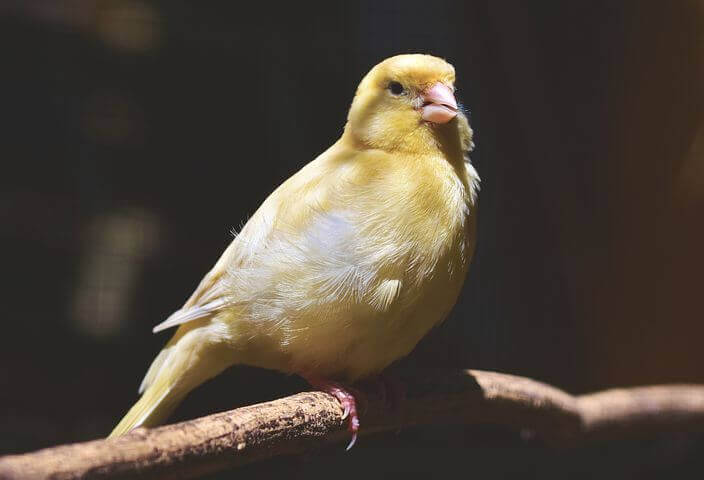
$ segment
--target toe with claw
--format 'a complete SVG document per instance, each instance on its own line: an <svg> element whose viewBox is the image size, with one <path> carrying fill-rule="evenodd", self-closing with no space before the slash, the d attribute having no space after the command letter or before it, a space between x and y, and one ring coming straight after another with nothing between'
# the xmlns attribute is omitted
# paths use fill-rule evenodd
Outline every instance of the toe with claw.
<svg viewBox="0 0 704 480"><path fill-rule="evenodd" d="M339 383L315 378L306 377L306 380L314 387L319 390L329 394L336 398L339 402L343 410L342 420L347 419L348 425L348 429L352 436L351 440L346 449L350 450L356 442L360 424L358 413L357 404L356 393L354 393L348 388Z"/></svg>

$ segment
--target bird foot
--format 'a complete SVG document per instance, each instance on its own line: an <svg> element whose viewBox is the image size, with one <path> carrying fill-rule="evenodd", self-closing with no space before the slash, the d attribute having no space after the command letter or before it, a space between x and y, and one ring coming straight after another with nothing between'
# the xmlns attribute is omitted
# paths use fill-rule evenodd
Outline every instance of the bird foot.
<svg viewBox="0 0 704 480"><path fill-rule="evenodd" d="M352 436L351 440L346 449L350 450L356 442L358 432L360 424L357 405L357 399L356 397L360 395L357 391L353 393L352 388L346 387L339 383L321 379L306 377L306 380L315 388L331 395L338 400L343 410L342 420L348 419L348 429Z"/></svg>
<svg viewBox="0 0 704 480"><path fill-rule="evenodd" d="M361 383L367 390L376 392L380 400L385 406L389 410L394 413L398 412L405 398L405 386L395 377L385 373L382 373L377 376L366 379Z"/></svg>

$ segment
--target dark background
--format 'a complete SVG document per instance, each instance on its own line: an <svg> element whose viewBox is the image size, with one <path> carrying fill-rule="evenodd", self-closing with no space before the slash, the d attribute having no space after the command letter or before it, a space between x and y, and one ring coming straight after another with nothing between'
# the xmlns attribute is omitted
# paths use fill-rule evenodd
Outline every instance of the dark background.
<svg viewBox="0 0 704 480"><path fill-rule="evenodd" d="M396 53L423 52L441 55L456 66L460 99L470 111L477 148L471 157L482 178L478 251L462 296L452 316L404 361L405 366L472 367L529 376L577 393L617 386L675 382L704 382L701 303L704 262L704 116L703 2L521 1L311 3L143 1L5 1L0 4L0 259L2 267L0 351L0 455L104 436L137 398L135 388L169 334L151 335L150 328L180 306L230 241L229 229L238 228L276 186L326 148L340 135L357 82L377 62ZM362 439L350 454L336 447L299 459L281 459L243 469L238 476L443 477L459 472L490 478L554 477L609 478L681 476L693 466L704 473L703 440L683 435L643 439L560 453L493 427L442 427ZM282 396L307 388L300 379L238 366L194 392L176 414L178 420Z"/></svg>

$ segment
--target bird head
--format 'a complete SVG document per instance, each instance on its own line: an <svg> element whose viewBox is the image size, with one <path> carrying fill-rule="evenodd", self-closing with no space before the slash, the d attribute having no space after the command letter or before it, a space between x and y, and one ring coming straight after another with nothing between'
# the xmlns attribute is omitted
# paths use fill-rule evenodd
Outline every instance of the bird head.
<svg viewBox="0 0 704 480"><path fill-rule="evenodd" d="M388 58L374 67L361 81L349 112L346 133L362 146L392 151L424 152L431 149L456 147L461 150L469 150L471 146L471 132L466 117L458 107L454 94L455 71L453 66L442 59L433 56L420 54L406 54Z"/></svg>

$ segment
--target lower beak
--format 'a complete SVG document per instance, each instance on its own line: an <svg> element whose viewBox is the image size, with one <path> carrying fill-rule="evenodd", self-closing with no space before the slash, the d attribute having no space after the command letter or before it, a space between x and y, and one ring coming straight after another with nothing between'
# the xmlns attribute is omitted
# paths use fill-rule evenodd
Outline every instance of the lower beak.
<svg viewBox="0 0 704 480"><path fill-rule="evenodd" d="M422 119L431 123L442 124L446 123L453 119L457 114L457 104L453 94L449 87L442 83L438 82L422 92L421 97L423 104L421 110Z"/></svg>

